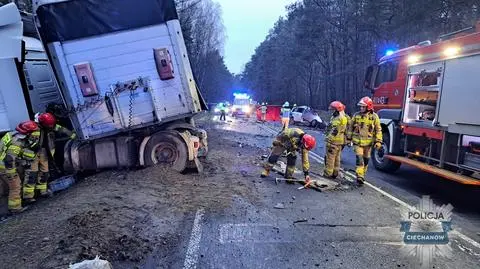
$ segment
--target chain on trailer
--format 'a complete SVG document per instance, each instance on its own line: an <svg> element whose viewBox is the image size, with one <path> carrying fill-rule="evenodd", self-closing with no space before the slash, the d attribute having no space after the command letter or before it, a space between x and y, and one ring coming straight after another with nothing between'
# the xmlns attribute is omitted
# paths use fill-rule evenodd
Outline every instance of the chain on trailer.
<svg viewBox="0 0 480 269"><path fill-rule="evenodd" d="M101 108L100 105L105 103L110 116L113 116L114 112L114 108L112 103L112 99L113 99L123 92L129 91L128 119L127 127L131 133L131 128L134 123L134 109L135 93L139 88L143 88L144 92L150 91L149 81L149 77L139 77L139 78L132 80L122 82L118 82L110 86L111 90L106 92L104 96L91 97L82 104L78 104L77 107L73 108L68 111L69 114L74 114L76 113L90 110L90 108L96 108L89 114L92 115ZM80 125L84 124L88 119L89 121L90 116L86 116Z"/></svg>

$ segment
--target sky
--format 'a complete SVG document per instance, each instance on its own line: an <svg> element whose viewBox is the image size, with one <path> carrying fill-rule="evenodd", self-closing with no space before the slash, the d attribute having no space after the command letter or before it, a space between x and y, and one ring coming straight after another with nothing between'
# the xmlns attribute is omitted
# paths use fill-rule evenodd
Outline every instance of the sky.
<svg viewBox="0 0 480 269"><path fill-rule="evenodd" d="M230 72L238 74L242 72L245 64L249 61L254 52L256 47L263 41L268 33L280 16L286 15L285 6L296 1L294 0L214 0L222 5L223 19L227 36L225 44L225 62Z"/></svg>

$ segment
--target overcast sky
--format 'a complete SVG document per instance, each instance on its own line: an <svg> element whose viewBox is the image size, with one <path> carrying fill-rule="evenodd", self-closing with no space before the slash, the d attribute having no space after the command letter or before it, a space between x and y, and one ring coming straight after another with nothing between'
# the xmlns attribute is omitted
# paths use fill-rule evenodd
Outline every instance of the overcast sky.
<svg viewBox="0 0 480 269"><path fill-rule="evenodd" d="M225 45L225 59L227 66L231 72L238 74L242 71L244 66L249 60L255 49L265 38L267 34L279 17L286 14L285 6L296 1L294 0L215 0L222 5L224 25L226 29L227 39Z"/></svg>

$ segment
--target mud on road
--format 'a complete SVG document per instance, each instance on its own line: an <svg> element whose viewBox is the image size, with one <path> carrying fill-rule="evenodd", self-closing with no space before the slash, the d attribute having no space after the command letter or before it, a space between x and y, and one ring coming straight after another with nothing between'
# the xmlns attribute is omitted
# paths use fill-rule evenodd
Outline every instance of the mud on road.
<svg viewBox="0 0 480 269"><path fill-rule="evenodd" d="M258 178L260 158L266 151L253 145L259 138L252 135L242 134L240 139L238 134L215 124L226 124L200 120L199 124L209 132L210 150L208 158L202 161L205 169L204 174L179 174L161 166L132 171L107 171L85 178L71 188L51 198L39 201L22 214L8 219L0 224L0 263L2 268L68 268L69 264L99 256L112 262L114 268L172 268L172 261L183 261L186 247L181 239L184 233L188 233L197 208L206 208L210 213L222 215L236 197L241 197L253 204L258 203L258 194L251 181Z"/></svg>

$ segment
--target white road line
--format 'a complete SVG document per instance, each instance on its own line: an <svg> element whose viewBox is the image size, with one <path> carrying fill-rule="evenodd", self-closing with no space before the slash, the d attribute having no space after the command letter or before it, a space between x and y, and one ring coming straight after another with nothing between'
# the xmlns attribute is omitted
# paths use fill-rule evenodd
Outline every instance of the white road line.
<svg viewBox="0 0 480 269"><path fill-rule="evenodd" d="M202 233L202 220L204 213L204 209L201 208L197 210L194 221L190 239L187 250L183 268L186 269L196 269L198 260L198 255Z"/></svg>
<svg viewBox="0 0 480 269"><path fill-rule="evenodd" d="M371 188L380 193L386 197L392 200L400 205L405 207L410 210L416 210L416 208L414 207L394 196L368 182L365 182L365 185ZM473 239L455 230L450 233L475 247L479 249L480 249L480 243L479 243ZM311 157L315 160L322 164L324 164L324 158L317 154L313 152L310 152ZM344 173L350 177L352 178L349 178L345 177L346 180L353 182L356 177L356 175L348 171L346 171L342 169ZM267 128L271 130L273 130L269 127L265 127Z"/></svg>

